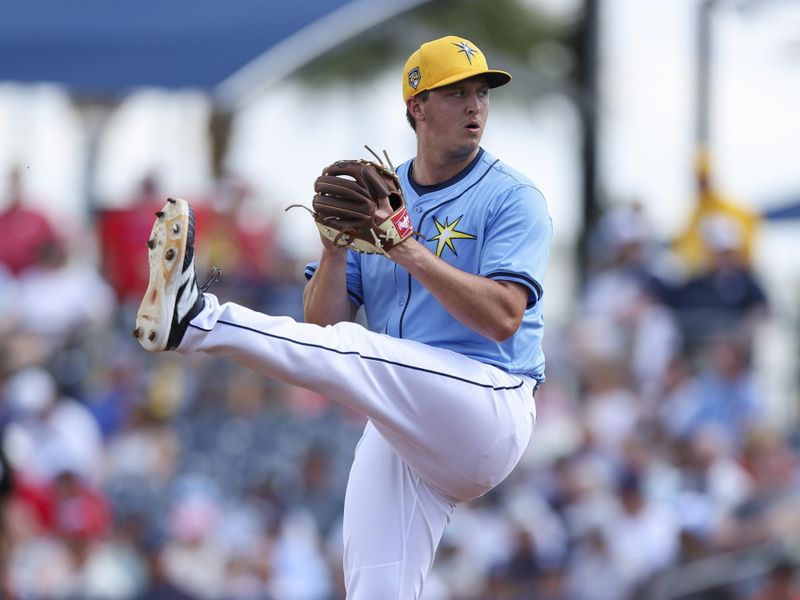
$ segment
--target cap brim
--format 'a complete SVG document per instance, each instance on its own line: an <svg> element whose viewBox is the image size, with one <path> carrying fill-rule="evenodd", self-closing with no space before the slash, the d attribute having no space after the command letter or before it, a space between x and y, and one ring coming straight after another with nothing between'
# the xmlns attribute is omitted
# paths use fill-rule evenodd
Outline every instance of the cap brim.
<svg viewBox="0 0 800 600"><path fill-rule="evenodd" d="M474 73L466 73L453 76L444 79L433 86L426 88L426 90L435 89L455 83L459 81L476 77L486 77L490 88L497 88L510 82L512 78L511 74L500 70L486 70L486 71Z"/></svg>

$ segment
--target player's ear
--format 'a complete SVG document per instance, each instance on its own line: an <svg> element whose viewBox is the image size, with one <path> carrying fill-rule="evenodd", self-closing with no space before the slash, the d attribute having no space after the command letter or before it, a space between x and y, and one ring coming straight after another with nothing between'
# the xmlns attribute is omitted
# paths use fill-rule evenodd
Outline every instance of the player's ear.
<svg viewBox="0 0 800 600"><path fill-rule="evenodd" d="M408 99L406 102L407 109L409 114L417 121L424 120L425 115L424 110L422 103L419 98L415 96Z"/></svg>

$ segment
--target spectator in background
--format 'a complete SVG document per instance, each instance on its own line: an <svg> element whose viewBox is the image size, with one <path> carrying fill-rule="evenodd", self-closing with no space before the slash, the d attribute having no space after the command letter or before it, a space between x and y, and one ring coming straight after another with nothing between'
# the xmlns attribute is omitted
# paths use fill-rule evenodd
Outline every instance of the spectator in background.
<svg viewBox="0 0 800 600"><path fill-rule="evenodd" d="M754 485L751 477L737 459L736 446L716 428L706 428L697 431L680 444L676 443L676 450L680 451L678 465L680 480L680 488L676 496L676 505L681 508L680 513L684 526L706 536L720 529L721 524L743 504L754 493Z"/></svg>
<svg viewBox="0 0 800 600"><path fill-rule="evenodd" d="M652 230L642 207L637 204L614 206L601 219L592 235L593 268L586 280L580 303L577 329L581 346L592 355L599 357L605 362L615 360L620 364L630 365L631 374L641 390L650 391L650 382L657 380L664 372L677 347L676 332L668 311L652 299L650 292L653 281L667 268L652 240Z"/></svg>
<svg viewBox="0 0 800 600"><path fill-rule="evenodd" d="M606 539L600 527L589 527L577 540L570 557L569 580L570 597L574 600L618 600L625 597L628 588L614 563L614 559L611 555Z"/></svg>
<svg viewBox="0 0 800 600"><path fill-rule="evenodd" d="M119 511L132 512L154 508L158 498L162 497L179 471L179 454L182 449L174 427L170 427L169 423L158 415L150 404L141 404L129 415L124 429L116 432L105 448L105 484L120 490L120 497L116 499Z"/></svg>
<svg viewBox="0 0 800 600"><path fill-rule="evenodd" d="M718 548L746 548L759 543L777 540L794 543L800 527L800 513L798 509L798 476L800 472L797 454L779 431L765 427L753 429L746 441L739 461L752 482L750 492L738 506L735 512L720 527Z"/></svg>
<svg viewBox="0 0 800 600"><path fill-rule="evenodd" d="M622 454L622 448L626 440L630 439L642 425L644 413L641 399L631 388L626 379L625 369L612 363L597 361L586 367L584 375L584 403L586 432L589 436L594 449L617 460Z"/></svg>
<svg viewBox="0 0 800 600"><path fill-rule="evenodd" d="M620 502L620 510L616 515L609 515L604 525L605 540L607 544L619 577L628 590L642 589L654 575L674 562L677 557L679 548L679 528L675 514L659 502L648 497L642 488L639 475L633 472L624 472L619 478L617 491Z"/></svg>
<svg viewBox="0 0 800 600"><path fill-rule="evenodd" d="M9 468L12 472L13 490L3 516L8 540L13 540L8 558L10 582L14 591L22 597L88 597L123 598L115 593L89 594L95 584L102 585L113 572L110 564L99 567L101 543L110 526L110 511L104 495L99 488L103 450L99 427L83 405L60 394L53 376L44 367L27 367L11 375L2 388L2 404L8 424L0 441L9 458ZM113 589L134 590L116 579L111 584Z"/></svg>
<svg viewBox="0 0 800 600"><path fill-rule="evenodd" d="M695 159L695 173L697 188L697 202L686 229L675 241L674 247L676 252L690 272L694 273L707 267L710 256L715 252L710 245L704 231L705 224L709 218L722 217L734 223L741 232L741 253L744 264L750 264L758 221L758 216L742 204L723 195L713 185L711 158L707 149L700 148Z"/></svg>
<svg viewBox="0 0 800 600"><path fill-rule="evenodd" d="M94 267L84 261L71 261L64 245L53 242L46 242L41 247L36 261L18 278L17 299L9 309L17 332L31 334L45 338L56 349L78 330L107 323L112 316L115 304L112 290Z"/></svg>
<svg viewBox="0 0 800 600"><path fill-rule="evenodd" d="M140 256L143 240L147 240L152 224L152 214L159 209L164 199L155 173L148 173L143 177L135 191L122 208L101 210L95 217L101 251L101 262L100 269L121 301L132 300L139 297L147 285L148 273L148 263Z"/></svg>
<svg viewBox="0 0 800 600"><path fill-rule="evenodd" d="M46 216L39 211L31 207L23 192L21 171L17 167L9 173L9 196L4 210L0 215L0 262L16 277L39 263L43 248L54 246L62 246L63 242Z"/></svg>
<svg viewBox="0 0 800 600"><path fill-rule="evenodd" d="M763 416L763 410L747 357L748 349L741 339L720 337L709 343L707 357L696 378L695 396L686 416L685 430L681 433L690 435L703 428L711 428L718 429L730 445L737 447L746 439L748 432Z"/></svg>
<svg viewBox="0 0 800 600"><path fill-rule="evenodd" d="M182 497L176 499L169 512L168 523L170 537L161 550L161 562L167 579L184 592L196 598L214 600L222 596L225 574L225 557L220 547L214 543L213 536L214 530L222 516L218 500L206 490L199 488L184 493Z"/></svg>
<svg viewBox="0 0 800 600"><path fill-rule="evenodd" d="M312 515L318 530L323 536L328 534L333 526L337 523L342 507L341 499L342 491L338 485L334 485L333 476L335 472L332 468L328 449L320 447L312 447L308 451L301 464L302 479L299 492L293 503L306 506Z"/></svg>
<svg viewBox="0 0 800 600"><path fill-rule="evenodd" d="M208 237L207 260L210 264L216 265L226 273L226 279L230 275L246 285L256 285L267 277L274 265L275 259L273 254L274 230L270 221L258 205L251 186L240 177L228 176L220 181L213 203L214 215L204 236Z"/></svg>
<svg viewBox="0 0 800 600"><path fill-rule="evenodd" d="M102 437L99 426L85 406L73 399L61 396L53 376L42 367L29 367L11 376L3 387L2 394L4 404L10 412L10 421L4 432L2 440L12 466L19 477L36 482L51 484L60 473L67 471L78 475L89 482L97 482L100 478L103 455Z"/></svg>
<svg viewBox="0 0 800 600"><path fill-rule="evenodd" d="M224 294L250 306L263 306L266 297L276 293L269 280L276 270L281 267L281 257L276 256L275 233L272 222L258 204L251 187L242 178L230 175L220 180L206 217L202 235L207 241L202 250L201 259L206 265L212 265L220 269L226 276L216 284L224 290ZM305 282L303 277L299 277L297 284L301 294ZM292 298L292 306L297 307L299 295ZM200 207L201 220L204 207Z"/></svg>
<svg viewBox="0 0 800 600"><path fill-rule="evenodd" d="M744 341L750 341L767 312L767 300L766 295L757 277L745 260L743 231L736 221L722 215L714 215L702 223L703 237L711 253L706 268L686 281L675 285L663 282L654 288L656 294L663 303L674 311L688 356L697 359L708 343L722 336L737 336Z"/></svg>

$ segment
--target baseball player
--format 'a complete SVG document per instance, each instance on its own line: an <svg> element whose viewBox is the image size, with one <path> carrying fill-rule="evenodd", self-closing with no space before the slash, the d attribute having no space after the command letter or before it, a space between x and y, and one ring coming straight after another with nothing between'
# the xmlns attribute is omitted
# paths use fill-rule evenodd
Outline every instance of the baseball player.
<svg viewBox="0 0 800 600"><path fill-rule="evenodd" d="M552 230L544 198L533 183L479 146L489 113L489 90L510 82L509 73L489 69L483 53L468 39L449 36L423 44L408 60L403 71L403 97L417 140L417 156L396 169L402 194L387 193L371 170L362 186L324 177L317 179L315 201L338 190L378 190L378 196L404 196L401 225L411 224L420 237L406 235L372 255L352 251L345 242L350 234L322 235L321 259L305 268L309 282L304 294L305 323L259 313L232 303L224 303L198 288L195 275L193 216L186 201L170 199L158 214L149 243L150 283L138 315L134 334L148 351L173 350L186 354L200 351L223 357L287 383L302 386L362 412L369 420L356 450L347 488L343 520L345 580L348 600L419 599L438 544L455 506L486 493L509 475L529 443L535 418L533 392L544 379L542 285ZM352 322L358 308L364 306L367 328ZM384 220L392 210L382 205L377 214ZM319 221L335 225L337 220L326 216Z"/></svg>

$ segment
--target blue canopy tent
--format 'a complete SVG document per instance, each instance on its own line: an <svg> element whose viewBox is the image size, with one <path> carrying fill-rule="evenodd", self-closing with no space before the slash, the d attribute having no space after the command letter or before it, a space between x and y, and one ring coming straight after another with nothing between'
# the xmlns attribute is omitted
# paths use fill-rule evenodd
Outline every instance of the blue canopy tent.
<svg viewBox="0 0 800 600"><path fill-rule="evenodd" d="M270 0L143 0L28 0L4 4L0 21L0 81L51 82L66 86L75 98L114 100L138 87L195 88L208 92L222 110L230 110L249 96L350 37L425 0L318 0L295 2L277 2Z"/></svg>
<svg viewBox="0 0 800 600"><path fill-rule="evenodd" d="M213 169L220 175L229 135L232 114L262 91L350 37L428 0L314 0L294 2L267 0L147 0L26 0L4 4L0 21L0 82L36 83L47 82L64 86L84 115L87 137L86 198L89 214L94 212L95 200L91 186L97 160L98 141L113 107L137 88L196 89L208 94L214 110L210 125Z"/></svg>

